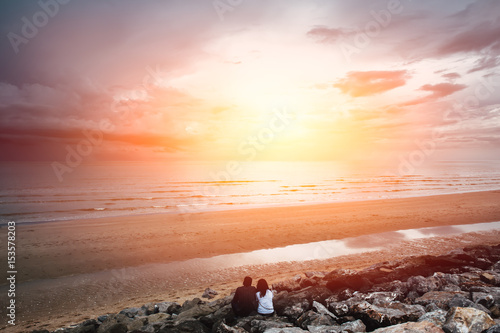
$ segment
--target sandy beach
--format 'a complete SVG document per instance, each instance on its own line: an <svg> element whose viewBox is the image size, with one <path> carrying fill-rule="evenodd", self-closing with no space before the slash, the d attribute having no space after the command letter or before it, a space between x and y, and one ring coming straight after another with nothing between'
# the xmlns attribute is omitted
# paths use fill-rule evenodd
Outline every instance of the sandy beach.
<svg viewBox="0 0 500 333"><path fill-rule="evenodd" d="M19 282L101 271L107 269L135 266L151 263L162 263L270 248L384 232L404 229L500 221L500 190L459 194L384 200L349 202L315 205L181 214L144 215L58 222L18 226L17 233ZM2 243L2 252L6 245ZM4 227L1 232L6 232Z"/></svg>
<svg viewBox="0 0 500 333"><path fill-rule="evenodd" d="M187 214L148 215L33 224L17 227L18 268L19 288L41 292L38 301L28 302L29 295L22 296L26 303L20 306L20 324L14 331L21 331L41 326L52 329L104 313L118 311L124 307L140 305L151 301L174 300L181 302L185 299L201 296L204 288L209 286L218 290L223 297L238 285L243 275L265 276L272 282L309 270L331 270L335 268L362 268L378 262L411 255L444 253L458 247L476 244L498 244L500 239L498 231L473 233L450 237L435 237L424 240L403 242L393 248L364 254L342 256L327 260L240 267L236 269L225 269L210 273L194 271L184 276L165 276L161 285L144 283L107 299L103 302L91 301L74 304L63 287L58 290L58 280L112 269L116 270L150 264L156 264L278 247L407 229L500 221L500 190L424 197L325 204L317 205L267 208ZM95 288L77 290L83 295L94 295L99 287L97 281ZM47 291L37 285L38 281L50 282L55 287ZM53 296L52 304L39 302L44 292ZM6 248L2 242L2 252ZM7 231L1 228L2 235Z"/></svg>

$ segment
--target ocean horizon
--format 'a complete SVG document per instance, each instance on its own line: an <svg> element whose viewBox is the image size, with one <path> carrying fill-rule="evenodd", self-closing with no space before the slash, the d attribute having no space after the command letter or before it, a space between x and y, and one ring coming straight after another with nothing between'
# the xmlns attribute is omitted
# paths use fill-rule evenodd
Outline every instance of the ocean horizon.
<svg viewBox="0 0 500 333"><path fill-rule="evenodd" d="M50 163L13 162L0 164L2 175L0 195L0 226L10 221L25 223L164 213L191 213L204 211L268 207L398 198L493 190L500 189L500 161L443 161L417 167L413 174L399 174L394 169L372 166L354 166L333 162L252 162L240 163L238 168L228 168L227 163L217 162L104 162L79 166L60 182L55 176Z"/></svg>

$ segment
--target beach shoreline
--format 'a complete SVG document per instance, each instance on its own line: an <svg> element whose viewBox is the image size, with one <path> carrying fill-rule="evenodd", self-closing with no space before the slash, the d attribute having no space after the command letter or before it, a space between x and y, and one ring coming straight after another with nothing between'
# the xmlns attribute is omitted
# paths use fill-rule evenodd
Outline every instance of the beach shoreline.
<svg viewBox="0 0 500 333"><path fill-rule="evenodd" d="M124 273L126 268L183 261L196 258L209 258L221 255L255 251L328 240L333 240L400 230L469 224L500 221L500 190L492 191L381 200L359 201L327 204L279 207L184 214L168 214L97 219L51 222L34 225L18 225L16 230L18 282L21 294L24 286L35 285L40 281L54 281L112 270ZM362 268L381 261L419 254L437 254L471 244L498 244L499 232L488 232L446 237L444 241L438 241L434 238L418 240L401 249L397 248L382 253L360 254L298 264L270 264L232 270L222 270L213 278L203 278L205 272L194 272L198 277L195 282L172 278L172 287L134 289L99 306L89 303L73 306L65 297L63 288L55 284L53 305L43 308L34 303L24 309L20 305L20 317L24 327L35 327L50 321L53 328L96 315L151 301L172 300L181 302L194 296L199 297L205 287L216 288L223 296L239 285L243 276L257 272L272 282L309 270L330 270L336 268ZM91 289L81 289L79 297L94 294L98 288L90 283ZM6 228L1 228L0 237L6 236ZM29 293L18 300L28 302Z"/></svg>
<svg viewBox="0 0 500 333"><path fill-rule="evenodd" d="M336 239L340 239L368 234L406 229L500 221L500 191L492 191L381 200L358 201L338 203L265 208L179 214L165 214L51 222L34 225L17 225L17 247L22 255L17 258L19 282L51 278L142 265L150 263L164 263L272 248ZM6 233L6 228L1 228L0 234ZM6 251L2 243L1 250Z"/></svg>

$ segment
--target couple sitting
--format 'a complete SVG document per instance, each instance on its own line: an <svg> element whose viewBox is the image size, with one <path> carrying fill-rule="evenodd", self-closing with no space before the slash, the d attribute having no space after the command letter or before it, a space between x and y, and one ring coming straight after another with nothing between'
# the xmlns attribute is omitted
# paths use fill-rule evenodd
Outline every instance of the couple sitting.
<svg viewBox="0 0 500 333"><path fill-rule="evenodd" d="M261 279L259 280L256 288L252 286L252 278L247 276L244 279L242 287L238 287L231 303L234 313L238 316L246 316L254 314L256 310L258 314L266 316L271 316L274 314L273 299L273 292L269 289L266 279Z"/></svg>

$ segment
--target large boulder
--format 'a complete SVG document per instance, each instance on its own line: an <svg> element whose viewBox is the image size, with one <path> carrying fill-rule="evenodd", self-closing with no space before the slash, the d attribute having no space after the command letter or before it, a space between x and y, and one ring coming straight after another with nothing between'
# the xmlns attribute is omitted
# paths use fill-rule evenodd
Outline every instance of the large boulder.
<svg viewBox="0 0 500 333"><path fill-rule="evenodd" d="M436 291L429 291L419 298L415 299L414 303L421 305L425 307L430 304L434 304L441 309L448 310L449 308L448 304L454 297L458 295L464 297L466 297L468 294L464 292L458 292Z"/></svg>
<svg viewBox="0 0 500 333"><path fill-rule="evenodd" d="M124 314L119 313L121 314L114 314L108 315L108 316L101 324L97 330L98 333L106 333L114 331L119 331L123 329L124 328L126 333L127 329L128 331L127 325L131 323L132 319Z"/></svg>
<svg viewBox="0 0 500 333"><path fill-rule="evenodd" d="M211 299L218 295L218 292L210 288L206 288L204 291L203 295L202 293L202 298L206 298Z"/></svg>
<svg viewBox="0 0 500 333"><path fill-rule="evenodd" d="M428 292L432 291L436 291L440 289L442 285L442 281L438 278L434 276L428 277L426 278L422 276L418 275L410 277L407 281L410 291L413 291L420 295L423 295Z"/></svg>
<svg viewBox="0 0 500 333"><path fill-rule="evenodd" d="M427 321L432 323L437 326L442 327L444 324L446 320L446 316L447 312L441 309L436 310L431 312L428 312L421 316L418 320L419 322L423 321Z"/></svg>
<svg viewBox="0 0 500 333"><path fill-rule="evenodd" d="M223 322L221 322L216 328L212 330L212 332L217 333L248 333L247 331L240 327L232 327Z"/></svg>
<svg viewBox="0 0 500 333"><path fill-rule="evenodd" d="M94 319L89 319L91 320L87 320L73 328L72 328L61 330L57 333L71 332L69 333L96 333L100 323Z"/></svg>
<svg viewBox="0 0 500 333"><path fill-rule="evenodd" d="M173 313L177 314L181 311L181 307L178 303L174 302L162 302L160 303L156 303L155 306L157 308L158 312L164 313L175 314Z"/></svg>
<svg viewBox="0 0 500 333"><path fill-rule="evenodd" d="M391 326L377 329L372 332L377 333L399 333L403 332L408 333L443 333L443 330L439 327L427 321L421 322L409 322Z"/></svg>
<svg viewBox="0 0 500 333"><path fill-rule="evenodd" d="M347 322L341 325L323 326L308 326L309 332L314 333L357 333L366 332L366 327L361 320L354 320L356 321Z"/></svg>
<svg viewBox="0 0 500 333"><path fill-rule="evenodd" d="M278 292L283 291L291 292L294 291L299 290L301 289L300 280L301 282L301 277L302 276L298 275L294 277L286 280L277 282L272 284L272 289Z"/></svg>
<svg viewBox="0 0 500 333"><path fill-rule="evenodd" d="M416 321L425 313L425 309L419 305L410 305L398 302L392 302L387 304L383 307L371 304L365 301L359 303L354 305L351 311L354 317L362 320L365 324L368 330L372 330L381 327L399 324L408 321Z"/></svg>
<svg viewBox="0 0 500 333"><path fill-rule="evenodd" d="M159 329L158 333L210 333L210 329L208 328L199 321L194 319L191 319L180 322L174 323L166 323Z"/></svg>
<svg viewBox="0 0 500 333"><path fill-rule="evenodd" d="M197 318L208 315L217 311L217 310L221 307L216 304L198 303L179 313L177 317L176 316L176 321L180 321L191 318Z"/></svg>
<svg viewBox="0 0 500 333"><path fill-rule="evenodd" d="M308 326L331 326L336 324L336 322L330 315L320 314L314 311L310 310L301 315L296 321L296 325L306 330Z"/></svg>
<svg viewBox="0 0 500 333"><path fill-rule="evenodd" d="M290 328L294 325L290 323L276 318L267 318L265 319L254 319L250 321L250 327L249 331L252 333L262 333L270 329L275 328L283 329L286 328Z"/></svg>
<svg viewBox="0 0 500 333"><path fill-rule="evenodd" d="M293 292L282 292L277 294L274 298L274 308L277 314L281 316L287 316L292 321L294 321L304 313L312 308L312 304L315 300L320 303L324 303L326 299L332 295L331 291L325 287L321 286L314 286Z"/></svg>
<svg viewBox="0 0 500 333"><path fill-rule="evenodd" d="M133 318L137 316L142 316L146 315L146 310L142 308L136 307L132 307L124 309L118 313L123 314L126 316L130 318Z"/></svg>
<svg viewBox="0 0 500 333"><path fill-rule="evenodd" d="M480 333L485 330L486 330L495 325L495 323L491 317L484 312L474 308L453 307L448 311L445 324L443 326L443 330L447 333Z"/></svg>
<svg viewBox="0 0 500 333"><path fill-rule="evenodd" d="M263 333L298 333L309 332L307 331L297 327L290 327L288 328L272 328L268 329Z"/></svg>
<svg viewBox="0 0 500 333"><path fill-rule="evenodd" d="M324 278L326 282L326 287L333 292L338 292L348 288L357 291L368 291L373 284L362 272L352 270L338 269L327 274Z"/></svg>

